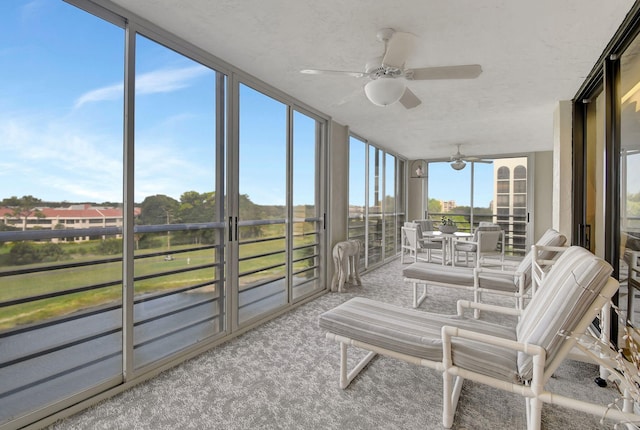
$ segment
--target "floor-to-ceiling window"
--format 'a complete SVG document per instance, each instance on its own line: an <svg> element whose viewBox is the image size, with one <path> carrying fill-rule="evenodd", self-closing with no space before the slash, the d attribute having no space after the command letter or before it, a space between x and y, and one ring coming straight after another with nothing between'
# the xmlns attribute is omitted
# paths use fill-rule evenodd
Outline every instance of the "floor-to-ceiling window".
<svg viewBox="0 0 640 430"><path fill-rule="evenodd" d="M428 218L438 222L444 218L453 220L461 231L472 231L482 222L491 222L499 224L505 232L505 252L510 255L524 255L528 247L528 208L529 202L527 157L514 157L468 162L466 166L460 170L453 169L449 162L429 162L427 166L428 174L427 197L425 201Z"/></svg>
<svg viewBox="0 0 640 430"><path fill-rule="evenodd" d="M638 317L640 296L640 57L640 37L636 37L620 58L620 98L619 102L621 107L620 124L620 180L619 184L620 202L620 220L619 224L620 250L620 279L626 284L628 291L628 308L627 320L636 326L640 323L640 317Z"/></svg>
<svg viewBox="0 0 640 430"><path fill-rule="evenodd" d="M618 315L612 311L613 321L623 324L630 323L637 327L638 291L638 266L640 262L640 226L639 220L640 182L640 148L638 144L640 135L640 117L638 108L640 81L640 43L637 35L640 30L637 19L640 15L640 5L636 4L629 14L630 19L620 27L574 98L573 137L573 243L587 248L610 263L613 268L613 274L620 282L620 289L613 299L620 309L629 311L627 315ZM615 342L622 340L617 336L624 331L619 329L618 324L612 324L611 338Z"/></svg>
<svg viewBox="0 0 640 430"><path fill-rule="evenodd" d="M325 226L320 184L323 126L319 120L276 99L242 82L239 86L239 124L237 160L231 164L231 181L238 184L238 215L230 214L233 219L233 244L237 249L238 260L237 273L237 288L237 316L233 323L241 326L281 308L291 302L324 288L321 260L323 233Z"/></svg>
<svg viewBox="0 0 640 430"><path fill-rule="evenodd" d="M322 151L320 145L324 129L318 119L296 109L293 113L293 131L291 147L291 198L290 208L292 212L291 234L291 273L292 281L291 297L294 301L316 291L323 289L322 276L322 231L326 223L321 202L321 189L319 181L322 163L321 158Z"/></svg>
<svg viewBox="0 0 640 430"><path fill-rule="evenodd" d="M13 2L0 5L0 149L0 391L0 425L11 420L23 424L47 414L41 409L56 402L67 405L77 402L84 390L104 390L122 381L122 316L123 131L124 21L110 23L62 2ZM20 418L31 411L38 411L28 421Z"/></svg>
<svg viewBox="0 0 640 430"><path fill-rule="evenodd" d="M233 335L234 331L272 317L279 311L325 290L326 194L325 189L327 118L261 83L260 89L239 82L252 79L204 52L131 16L123 17L90 2L76 1L90 13L63 2L0 3L0 55L4 61L0 73L0 142L3 154L0 161L0 322L0 426L22 427L104 392L114 393Z"/></svg>
<svg viewBox="0 0 640 430"><path fill-rule="evenodd" d="M216 132L217 72L143 36L136 35L134 200L140 203L136 220L134 274L135 299L133 324L134 366L138 368L176 352L224 330L223 237L222 213L216 202L223 194L220 183L216 184L217 146L223 145Z"/></svg>
<svg viewBox="0 0 640 430"><path fill-rule="evenodd" d="M396 156L386 153L384 162L384 198L383 202L384 218L384 256L396 255L396 232L397 218L396 195L396 163L395 165Z"/></svg>
<svg viewBox="0 0 640 430"><path fill-rule="evenodd" d="M382 261L383 257L383 210L382 206L383 194L382 179L383 181L383 151L370 144L368 147L367 182L367 240L366 244L367 256L367 265L370 266Z"/></svg>
<svg viewBox="0 0 640 430"><path fill-rule="evenodd" d="M350 136L349 147L349 193L348 238L360 240L364 244L365 253L361 257L361 270L377 264L397 255L401 236L400 229L405 219L405 161L394 155L386 152L354 136Z"/></svg>
<svg viewBox="0 0 640 430"><path fill-rule="evenodd" d="M238 184L239 203L238 228L239 263L238 284L238 324L242 324L264 313L275 310L287 303L287 273L286 248L287 208L286 204L287 178L287 105L248 86L240 84L239 101L239 141Z"/></svg>
<svg viewBox="0 0 640 430"><path fill-rule="evenodd" d="M366 216L366 156L367 144L363 141L353 136L350 136L349 145L349 202L347 228L348 230L348 239L353 240L359 240L363 245L366 244L366 226L365 222ZM366 268L366 251L360 255L360 269Z"/></svg>

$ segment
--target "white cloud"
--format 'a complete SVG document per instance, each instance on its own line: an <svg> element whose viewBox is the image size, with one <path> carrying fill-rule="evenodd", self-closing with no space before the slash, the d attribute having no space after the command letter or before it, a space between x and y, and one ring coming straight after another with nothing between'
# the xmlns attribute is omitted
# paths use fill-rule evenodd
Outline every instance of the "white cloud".
<svg viewBox="0 0 640 430"><path fill-rule="evenodd" d="M158 70L143 74L137 77L136 82L136 95L172 92L189 86L191 81L210 71L206 67L199 65L176 69L166 69ZM123 84L119 83L90 91L83 94L75 100L74 107L78 108L87 103L111 100L116 100L123 97Z"/></svg>
<svg viewBox="0 0 640 430"><path fill-rule="evenodd" d="M122 146L108 137L84 135L81 131L72 129L63 124L32 124L28 121L13 121L0 121L0 148L3 154L3 179L0 183L0 198L9 196L30 194L46 200L121 200L122 188Z"/></svg>
<svg viewBox="0 0 640 430"><path fill-rule="evenodd" d="M111 86L100 88L86 93L82 95L76 100L74 104L74 108L78 108L82 106L86 103L113 100L123 97L123 84L116 84Z"/></svg>

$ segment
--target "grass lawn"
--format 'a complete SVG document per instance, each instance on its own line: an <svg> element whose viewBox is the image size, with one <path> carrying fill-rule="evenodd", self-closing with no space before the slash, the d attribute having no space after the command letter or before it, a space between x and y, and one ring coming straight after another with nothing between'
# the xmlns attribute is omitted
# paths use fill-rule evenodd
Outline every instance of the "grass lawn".
<svg viewBox="0 0 640 430"><path fill-rule="evenodd" d="M113 286L0 308L0 330L6 330L18 325L27 324L72 313L84 309L110 303L120 302L122 298L122 261L3 277L0 292L0 301L5 301L105 283L116 283ZM216 250L211 249L197 250L176 254L173 260L165 261L163 256L157 256L135 260L134 266L135 278L150 275L161 275L148 279L135 282L135 295L174 289L224 278L222 274L216 273L217 268L207 268L162 276L162 273L179 269L214 263ZM248 259L240 263L240 274L271 266L279 266L242 277L241 284L249 284L261 279L284 276L285 252L280 252L273 255ZM284 250L284 241L278 240L241 245L240 252L241 258ZM73 259L68 262L93 261L103 256L92 256L85 252L81 254L73 254ZM0 268L7 262L8 247L3 245L0 249ZM18 268L55 265L42 263L38 265L22 266ZM172 246L172 250L188 249L188 246ZM162 249L144 250L149 253L161 251Z"/></svg>

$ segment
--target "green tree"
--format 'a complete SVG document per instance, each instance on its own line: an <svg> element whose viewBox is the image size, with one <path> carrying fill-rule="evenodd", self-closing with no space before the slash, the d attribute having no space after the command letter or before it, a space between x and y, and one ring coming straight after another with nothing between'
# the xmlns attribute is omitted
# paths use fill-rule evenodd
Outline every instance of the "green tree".
<svg viewBox="0 0 640 430"><path fill-rule="evenodd" d="M153 195L145 198L141 205L141 213L139 217L139 223L143 225L151 225L170 224L178 221L177 216L180 205L179 202L171 197L164 195Z"/></svg>
<svg viewBox="0 0 640 430"><path fill-rule="evenodd" d="M252 202L247 194L243 194L239 196L239 209L240 220L255 220L263 218L263 214L260 206L257 205ZM249 226L241 228L241 235L243 239L252 238L256 238L261 236L261 230L260 226Z"/></svg>
<svg viewBox="0 0 640 430"><path fill-rule="evenodd" d="M180 203L178 211L178 216L182 222L189 223L211 222L216 220L215 203L216 205L215 192L211 192L199 193L195 191L189 191L182 194L180 199Z"/></svg>
<svg viewBox="0 0 640 430"><path fill-rule="evenodd" d="M180 205L178 201L173 198L166 195L160 194L146 197L140 206L141 212L138 218L138 224L145 225L155 225L170 224L179 222L178 214ZM149 249L155 247L159 242L157 234L139 234L136 238L136 247ZM168 230L166 233L166 241L167 249L170 249L171 243L171 234Z"/></svg>
<svg viewBox="0 0 640 430"><path fill-rule="evenodd" d="M434 198L430 198L428 202L428 212L429 214L436 213L441 213L442 211L442 205L440 201L440 200Z"/></svg>
<svg viewBox="0 0 640 430"><path fill-rule="evenodd" d="M7 207L11 209L11 216L22 221L22 231L26 230L27 226L27 220L29 217L44 218L45 216L37 207L42 204L42 200L34 197L31 195L27 195L20 198L13 196L12 197L3 199L0 205Z"/></svg>
<svg viewBox="0 0 640 430"><path fill-rule="evenodd" d="M189 191L182 194L180 200L180 205L178 211L178 218L185 223L202 223L215 221L217 218L215 192L211 192L199 193L195 191ZM174 243L213 243L215 239L215 235L209 230L197 230L182 232L176 235Z"/></svg>

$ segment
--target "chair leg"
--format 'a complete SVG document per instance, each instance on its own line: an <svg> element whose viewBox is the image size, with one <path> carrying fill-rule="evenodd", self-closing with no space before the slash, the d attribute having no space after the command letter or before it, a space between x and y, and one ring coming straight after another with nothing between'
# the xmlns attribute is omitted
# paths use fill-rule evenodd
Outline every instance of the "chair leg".
<svg viewBox="0 0 640 430"><path fill-rule="evenodd" d="M464 379L459 376L455 377L451 375L450 376L446 370L443 373L443 427L448 429L452 427L454 418Z"/></svg>
<svg viewBox="0 0 640 430"><path fill-rule="evenodd" d="M426 299L427 293L427 283L421 285L423 285L423 289L422 293L419 298L418 295L418 285L417 281L412 283L413 287L413 308L418 308L422 302Z"/></svg>
<svg viewBox="0 0 640 430"><path fill-rule="evenodd" d="M542 401L535 397L531 398L525 398L526 403L527 419L527 430L541 430L541 419Z"/></svg>
<svg viewBox="0 0 640 430"><path fill-rule="evenodd" d="M345 342L340 342L340 388L345 389L368 363L378 354L372 351L370 351L356 366L351 372L348 372L347 367L347 350L348 346Z"/></svg>

